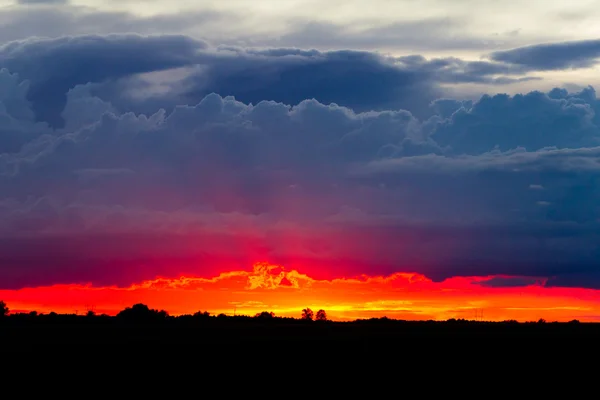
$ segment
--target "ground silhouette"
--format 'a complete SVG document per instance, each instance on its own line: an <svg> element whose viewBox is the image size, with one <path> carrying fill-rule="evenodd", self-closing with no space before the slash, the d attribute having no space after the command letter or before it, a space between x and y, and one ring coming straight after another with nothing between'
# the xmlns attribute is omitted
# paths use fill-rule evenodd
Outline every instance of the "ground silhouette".
<svg viewBox="0 0 600 400"><path fill-rule="evenodd" d="M166 311L153 309L143 304L135 304L120 311L116 316L98 315L92 310L81 315L71 314L11 313L7 304L0 302L0 343L11 345L0 345L0 351L38 351L46 348L91 347L99 349L106 345L127 345L129 349L176 345L191 350L220 351L241 354L255 348L308 349L323 354L338 350L360 353L400 354L417 349L454 348L460 343L484 343L495 346L510 343L536 345L547 343L554 346L567 343L572 346L591 338L596 344L600 338L600 323L581 323L575 320L568 323L547 322L543 320L521 323L514 321L488 322L453 319L445 321L407 321L382 318L362 319L350 322L339 322L328 320L326 310L320 310L315 314L309 307L299 311L297 318L280 317L268 310L252 316L213 315L206 311L199 311L190 315L170 316Z"/></svg>

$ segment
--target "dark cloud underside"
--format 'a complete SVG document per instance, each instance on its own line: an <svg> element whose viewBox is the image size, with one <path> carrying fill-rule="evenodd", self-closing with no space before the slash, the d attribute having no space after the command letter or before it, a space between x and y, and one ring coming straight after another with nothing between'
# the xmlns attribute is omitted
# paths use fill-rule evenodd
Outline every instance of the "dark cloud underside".
<svg viewBox="0 0 600 400"><path fill-rule="evenodd" d="M518 56L496 55L492 61L469 62L454 58L427 59L420 56L386 57L370 52L342 50L326 52L285 48L259 49L217 46L183 36L114 35L32 39L6 44L0 53L0 117L0 288L67 282L125 283L161 275L188 273L205 274L228 265L243 265L255 261L274 260L326 277L411 270L439 280L458 275L528 276L482 283L490 285L518 285L547 280L547 285L600 286L597 268L600 255L600 133L599 106L593 87L572 93L562 89L511 96L500 93L470 101L442 97L444 84L510 82L532 78L531 71L547 68ZM574 51L562 53L574 60L585 57Z"/></svg>

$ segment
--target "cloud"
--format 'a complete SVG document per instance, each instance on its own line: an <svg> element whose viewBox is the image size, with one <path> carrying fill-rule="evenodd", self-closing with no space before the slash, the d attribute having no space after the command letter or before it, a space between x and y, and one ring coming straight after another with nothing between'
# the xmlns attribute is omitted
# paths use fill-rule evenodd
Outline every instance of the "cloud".
<svg viewBox="0 0 600 400"><path fill-rule="evenodd" d="M155 34L182 34L190 30L197 30L201 33L211 33L219 36L219 26L230 27L234 24L240 22L239 15L232 12L223 13L212 10L188 10L180 13L176 12L143 16L124 11L108 10L100 10L90 7L68 4L68 0L30 0L20 2L15 6L5 6L0 17L0 42L3 43L35 37L56 38L64 36L79 35L134 34L150 35Z"/></svg>
<svg viewBox="0 0 600 400"><path fill-rule="evenodd" d="M526 67L530 69L539 71L589 68L596 64L597 60L600 56L600 40L583 40L570 42L537 44L508 50L498 51L491 54L492 60Z"/></svg>
<svg viewBox="0 0 600 400"><path fill-rule="evenodd" d="M11 68L0 71L0 283L5 287L88 282L104 285L123 284L183 274L204 276L268 260L320 279L366 274L388 275L398 271L418 272L437 282L453 276L525 276L564 284L600 287L596 277L600 246L600 137L597 100L593 88L571 93L563 89L512 96L500 94L471 101L442 98L431 103L426 117L399 107L426 92L430 97L439 82L474 80L512 71L499 66L448 59L428 60L420 56L392 58L366 52L216 47L181 36L150 37L120 36L32 40L6 45L0 52L0 63ZM156 84L164 70L183 74L161 91L153 87L154 105L170 104L142 115L131 111L137 100L126 95L144 79ZM35 120L34 110L43 115L59 114L65 123L59 128ZM64 104L57 106L56 93L63 92Z"/></svg>
<svg viewBox="0 0 600 400"><path fill-rule="evenodd" d="M214 315L221 313L252 316L264 311L272 311L279 317L291 316L296 317L303 308L309 307L314 310L325 309L329 318L337 320L380 317L385 315L389 318L408 319L446 320L450 318L481 318L484 311L486 320L504 320L537 321L541 313L551 321L568 321L578 317L582 322L598 319L591 316L598 311L596 291L555 287L546 289L532 278L507 277L487 278L453 278L440 282L433 282L422 275L406 273L400 273L384 276L320 280L283 267L265 264L256 264L252 268L223 272L207 278L179 277L175 279L159 278L125 286L59 285L11 290L0 290L0 296L11 306L11 310L69 313L92 309L98 313L117 314L124 306L141 302L153 308L166 309L171 315L194 314L200 307ZM497 282L491 290L484 282ZM402 299L398 300L398 292L402 292Z"/></svg>
<svg viewBox="0 0 600 400"><path fill-rule="evenodd" d="M33 109L39 119L55 125L61 125L57 119L65 105L67 91L77 85L114 79L137 73L163 70L188 65L200 49L205 48L206 43L181 36L158 36L144 37L137 35L111 35L104 36L66 37L55 39L40 39L36 38L8 43L0 48L0 66L19 73L20 77L29 81L31 86L27 97L33 102Z"/></svg>
<svg viewBox="0 0 600 400"><path fill-rule="evenodd" d="M69 3L69 0L17 0L17 3L21 5L48 5L48 4L52 5L57 4L64 5Z"/></svg>
<svg viewBox="0 0 600 400"><path fill-rule="evenodd" d="M28 142L41 135L51 133L46 124L35 122L35 116L27 98L30 86L29 82L21 80L17 74L11 74L7 69L0 69L0 154L5 153L15 152Z"/></svg>
<svg viewBox="0 0 600 400"><path fill-rule="evenodd" d="M523 277L509 277L497 276L488 279L472 282L485 287L500 288L522 287L537 286L545 286L545 280L537 278Z"/></svg>
<svg viewBox="0 0 600 400"><path fill-rule="evenodd" d="M439 280L449 276L503 273L514 275L549 276L594 270L598 254L597 206L598 148L543 148L532 152L521 148L501 152L492 140L484 153L460 156L435 144L436 129L405 111L356 113L343 107L307 100L293 107L273 102L262 102L253 106L213 94L194 106L180 106L168 115L161 111L151 116L105 113L95 121L70 124L76 130L60 135L41 135L19 151L3 154L1 160L3 204L3 281L19 286L31 281L32 270L40 271L36 283L66 279L100 281L127 280L170 271L206 271L210 264L249 262L261 257L286 261L303 260L316 269L338 262L347 273L357 273L366 266L373 272L393 272L395 268L411 268ZM533 180L546 187L542 197L528 188ZM70 97L70 101L82 101L83 95ZM76 115L64 114L68 124ZM561 129L554 134L571 135ZM539 201L549 202L540 210ZM535 96L542 104L548 100Z"/></svg>
<svg viewBox="0 0 600 400"><path fill-rule="evenodd" d="M203 41L176 35L149 36L115 34L106 36L90 35L47 39L34 38L8 43L0 48L0 65L30 82L28 96L38 121L45 121L54 127L63 127L64 121L60 115L65 105L67 92L76 86L89 84L93 94L113 104L123 111L150 113L161 107L170 111L176 104L195 104L211 92L234 96L241 101L254 104L266 99L292 105L311 98L326 104L335 103L359 111L405 109L422 118L431 115L430 103L443 95L443 85L469 83L500 85L533 79L521 67L482 61L470 62L455 58L441 58L427 59L421 56L392 57L370 52L345 50L325 52L284 48L252 49L228 46L211 46Z"/></svg>
<svg viewBox="0 0 600 400"><path fill-rule="evenodd" d="M400 4L374 4L372 8L381 15L371 16L360 13L340 21L340 9L348 5L329 2L327 6L318 3L319 15L310 12L311 5L305 3L298 9L294 5L285 7L285 11L278 7L268 15L259 12L262 6L249 7L245 4L232 1L216 5L213 0L200 3L170 5L163 1L153 1L146 7L134 2L122 1L86 2L86 6L71 4L66 0L22 0L11 6L5 6L0 17L0 41L18 40L33 36L46 37L56 37L68 35L124 33L153 34L158 33L183 34L206 38L222 44L245 46L317 48L321 50L342 49L382 50L395 52L416 51L466 51L500 49L518 46L531 40L522 34L515 36L516 28L506 33L497 33L493 27L483 32L472 26L472 8L462 12L457 9L441 18L434 15L425 15L423 19L418 19L419 10L411 10L412 4L404 4L400 14L388 7L396 8ZM430 9L438 9L440 4L433 4Z"/></svg>
<svg viewBox="0 0 600 400"><path fill-rule="evenodd" d="M514 96L502 94L491 96L483 96L472 108L461 107L447 120L442 122L432 137L442 146L451 146L457 154L479 154L489 150L491 143L499 149L505 151L521 146L529 150L537 150L547 147L587 147L600 145L597 121L597 103L594 97L591 103L582 102L580 98L553 98L543 92L531 92L524 95L519 94Z"/></svg>
<svg viewBox="0 0 600 400"><path fill-rule="evenodd" d="M258 36L246 41L248 45L289 46L308 48L331 49L347 48L372 50L379 49L407 50L412 51L417 48L423 51L432 50L442 51L455 50L488 50L492 48L506 48L507 41L515 43L518 38L514 35L488 35L481 37L466 33L464 29L466 18L452 17L428 18L421 20L407 20L375 25L353 24L339 24L311 20L290 22L288 31L274 38L273 35Z"/></svg>

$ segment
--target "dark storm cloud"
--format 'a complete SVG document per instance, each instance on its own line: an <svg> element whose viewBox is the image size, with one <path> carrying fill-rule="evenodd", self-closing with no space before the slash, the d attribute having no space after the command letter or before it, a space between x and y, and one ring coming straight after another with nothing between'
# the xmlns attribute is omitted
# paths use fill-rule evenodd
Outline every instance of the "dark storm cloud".
<svg viewBox="0 0 600 400"><path fill-rule="evenodd" d="M33 109L39 119L57 126L61 125L60 116L65 104L67 91L78 84L90 82L100 82L138 73L162 70L184 66L191 63L199 50L206 47L206 43L181 36L158 36L144 37L136 35L69 37L57 39L30 39L6 44L0 48L0 66L16 72L23 78L32 82L28 97L33 103Z"/></svg>
<svg viewBox="0 0 600 400"><path fill-rule="evenodd" d="M558 43L537 44L508 50L494 52L490 56L492 60L525 67L535 71L574 69L589 68L596 64L600 55L600 40L583 40Z"/></svg>
<svg viewBox="0 0 600 400"><path fill-rule="evenodd" d="M170 108L179 103L194 104L211 92L234 96L241 101L256 103L265 99L291 104L296 104L307 98L314 98L323 103L333 102L360 111L395 109L406 109L420 117L430 116L429 103L442 95L440 84L471 83L503 84L534 78L523 75L523 68L485 62L468 62L454 58L426 59L420 56L385 57L375 53L348 50L326 52L285 49L254 50L235 47L210 47L204 42L181 36L110 35L67 37L55 39L30 39L6 44L0 48L0 65L30 81L31 87L28 95L38 120L47 122L56 127L61 127L63 123L59 113L64 109L66 92L78 84L97 83L108 85L94 89L98 95L104 95L105 99L117 103L126 111L125 103L131 104L131 98L122 100L124 87L141 91L147 83L140 80L139 74L155 72L184 67L191 68L188 77L172 84L171 96L165 95L163 103L153 106Z"/></svg>
<svg viewBox="0 0 600 400"><path fill-rule="evenodd" d="M499 94L470 101L441 98L429 103L441 83L491 81L503 74L519 78L522 68L493 63L471 63L456 59L426 59L419 56L392 58L366 52L214 47L182 36L148 37L120 36L32 40L8 44L0 52L0 80L0 285L6 287L85 280L105 284L150 278L169 271L203 274L224 260L238 266L258 260L278 260L287 265L302 261L335 275L389 273L409 269L439 280L458 275L550 277L549 284L595 287L600 249L600 150L599 105L592 87L573 94L563 89L512 96ZM153 90L146 114L128 112L137 106L133 90ZM61 115L65 126L59 130L35 119L33 109L44 115ZM425 117L409 107L419 103L430 111ZM54 87L54 96L41 96ZM65 96L58 105L56 92Z"/></svg>
<svg viewBox="0 0 600 400"><path fill-rule="evenodd" d="M561 274L549 278L546 284L547 287L576 287L581 285L581 282L585 282L585 287L596 289L600 289L600 274L597 268L593 267L583 271L577 271L573 273L565 274Z"/></svg>
<svg viewBox="0 0 600 400"><path fill-rule="evenodd" d="M499 149L505 151L521 146L529 150L538 150L548 146L567 147L587 147L600 145L596 118L598 107L595 99L590 103L582 102L580 97L553 98L543 92L532 92L513 96L502 94L491 96L486 95L470 108L460 107L446 122L442 122L432 137L441 146L451 146L457 154L479 154L490 149L491 142Z"/></svg>
<svg viewBox="0 0 600 400"><path fill-rule="evenodd" d="M508 277L496 276L482 281L476 282L474 283L482 286L495 288L500 287L518 287L537 286L541 286L546 283L538 278L522 277Z"/></svg>
<svg viewBox="0 0 600 400"><path fill-rule="evenodd" d="M214 92L223 95L231 95L244 102L255 104L265 99L291 104L296 104L307 98L313 98L324 103L335 103L359 111L405 109L422 118L431 115L430 103L443 94L442 84L472 83L505 84L532 79L536 77L520 76L522 69L503 66L484 66L490 63L468 62L456 58L432 59L416 56L394 58L368 52L344 50L324 52L281 48L277 49L257 50L220 46L202 61L203 68L199 68L177 85L176 94L171 99L171 106L180 103L195 104L208 94ZM95 88L95 93L119 105L123 103L115 87ZM131 106L131 100L126 100L127 105Z"/></svg>
<svg viewBox="0 0 600 400"><path fill-rule="evenodd" d="M184 96L193 102L212 92L233 96L244 102L257 103L265 99L291 104L296 104L305 99L314 98L323 103L335 103L361 111L388 109L411 109L415 112L422 113L426 110L431 99L439 95L440 91L436 86L433 74L420 65L408 65L391 60L372 53L355 51L309 52L300 52L295 49L280 49L264 51L243 51L239 49L234 49L236 56L235 61L223 58L215 61L215 67L208 72L193 76L188 79L188 85L191 89Z"/></svg>

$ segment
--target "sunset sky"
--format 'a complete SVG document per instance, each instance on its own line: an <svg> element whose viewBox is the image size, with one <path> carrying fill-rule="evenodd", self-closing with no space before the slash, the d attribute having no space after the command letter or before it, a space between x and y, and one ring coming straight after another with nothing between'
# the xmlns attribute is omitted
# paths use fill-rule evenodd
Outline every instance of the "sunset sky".
<svg viewBox="0 0 600 400"><path fill-rule="evenodd" d="M595 1L439 0L225 0L150 0L0 0L0 298L14 311L111 313L140 302L176 315L199 312L253 315L264 310L283 316L299 316L302 308L325 309L332 319L344 320L385 316L402 319L570 320L593 321L600 319L600 104L594 88L600 85L600 9Z"/></svg>

